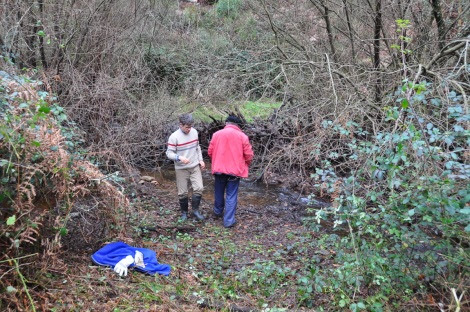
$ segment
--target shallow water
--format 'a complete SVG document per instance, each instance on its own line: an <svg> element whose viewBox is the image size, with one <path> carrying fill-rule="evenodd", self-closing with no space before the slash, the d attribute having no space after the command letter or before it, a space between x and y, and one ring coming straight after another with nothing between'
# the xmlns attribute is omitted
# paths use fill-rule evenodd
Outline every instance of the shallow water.
<svg viewBox="0 0 470 312"><path fill-rule="evenodd" d="M247 179L241 179L239 189L239 204L245 206L251 206L256 207L263 206L265 207L270 206L297 205L324 206L328 204L320 201L313 201L306 197L296 192L281 186L273 186L258 182L253 182ZM153 176L159 183L161 188L167 189L176 188L175 177L175 171L172 164L161 167L159 171L149 172L140 172L143 175ZM206 164L206 169L202 171L204 185L203 200L207 202L214 202L214 179L210 169L210 164Z"/></svg>

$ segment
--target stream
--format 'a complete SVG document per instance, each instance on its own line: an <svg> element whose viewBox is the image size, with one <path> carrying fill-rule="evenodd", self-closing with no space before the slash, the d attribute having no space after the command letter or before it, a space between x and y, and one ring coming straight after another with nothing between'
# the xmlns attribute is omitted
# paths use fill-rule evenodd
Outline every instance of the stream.
<svg viewBox="0 0 470 312"><path fill-rule="evenodd" d="M253 182L248 179L242 179L240 182L238 200L238 205L241 206L254 208L259 207L269 207L277 210L288 209L293 206L306 206L319 208L329 206L329 203L322 201L310 198L280 185L269 185L259 182ZM173 164L166 164L157 171L142 171L141 174L153 177L156 179L162 189L176 189L175 176L175 172ZM203 197L203 202L212 204L214 201L214 179L211 173L210 163L206 163L206 168L202 172L204 186Z"/></svg>

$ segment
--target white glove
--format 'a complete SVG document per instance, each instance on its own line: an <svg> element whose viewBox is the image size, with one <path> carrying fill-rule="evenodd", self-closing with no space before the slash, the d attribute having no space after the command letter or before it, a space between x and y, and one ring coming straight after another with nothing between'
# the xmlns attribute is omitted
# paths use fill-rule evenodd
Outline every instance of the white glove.
<svg viewBox="0 0 470 312"><path fill-rule="evenodd" d="M114 271L122 277L123 276L127 276L128 267L132 264L134 263L134 259L132 256L128 255L117 263L114 268Z"/></svg>
<svg viewBox="0 0 470 312"><path fill-rule="evenodd" d="M141 252L136 250L135 255L135 265L142 268L145 268L145 265L143 255Z"/></svg>

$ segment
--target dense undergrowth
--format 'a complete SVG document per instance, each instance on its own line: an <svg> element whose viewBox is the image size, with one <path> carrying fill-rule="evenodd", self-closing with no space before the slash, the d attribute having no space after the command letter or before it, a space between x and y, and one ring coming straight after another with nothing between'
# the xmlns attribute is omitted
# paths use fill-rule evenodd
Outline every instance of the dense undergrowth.
<svg viewBox="0 0 470 312"><path fill-rule="evenodd" d="M465 98L454 91L447 92L443 98L435 95L432 83L424 81L417 83L404 81L403 87L399 88L393 97L398 104L385 109L384 116L389 126L372 134L350 120L343 125L324 120L323 126L341 137L347 147L346 157L356 164L348 175L337 175L330 162L341 155L329 155L330 161L325 160L313 175L319 191L329 194L333 201L333 208L316 210L311 226L315 228L315 220L329 219L335 222L333 228L344 228L350 234L334 242L337 252L336 261L341 264L333 269L316 267L316 278L321 278L325 288L338 292L336 299L341 307L349 306L353 311L359 306L351 302L359 295L367 307L382 307L384 301L406 302L419 295L423 298L428 295L432 304L434 297L446 298L446 304L453 309L459 309L467 305L470 257L470 194L469 184L470 172L468 148L470 134L467 128L469 119Z"/></svg>
<svg viewBox="0 0 470 312"><path fill-rule="evenodd" d="M0 259L1 308L25 310L40 304L62 310L94 308L115 309L179 310L204 308L222 309L238 303L264 311L303 309L391 311L398 310L465 310L469 305L469 123L468 8L463 1L410 1L406 8L401 1L351 1L293 1L237 0L199 1L210 5L195 5L173 0L141 1L92 1L8 1L1 4L1 60L10 73L1 72L0 143L0 247L5 251ZM126 201L97 169L84 160L93 158L112 172L129 165L152 169L164 163L165 141L174 128L177 115L190 110L200 119L202 144L206 147L212 130L203 122L223 120L228 110L235 110L246 116L248 133L257 155L251 169L253 180L289 180L302 193L332 201L329 208L310 207L301 213L287 205L286 219L277 220L280 213L262 210L261 217L249 219L250 227L234 234L223 230L211 219L208 225L188 233L180 229L171 203L143 205L127 183L124 190L134 199L133 210L119 209ZM169 278L138 279L137 291L105 270L91 269L96 278L81 267L71 274L80 276L76 293L67 298L48 291L60 284L60 273L49 273L47 266L65 271L75 269L59 257L61 251L94 246L116 238L111 229L130 230L114 223L125 219L138 229L147 216L157 225L169 218L175 231L155 237L146 232L142 244L171 246L175 275ZM31 72L35 80L13 74L13 67ZM93 286L103 290L96 303ZM289 213L303 224L290 224ZM145 218L135 211L148 208ZM143 233L130 231L122 235L130 236ZM38 281L51 281L41 289ZM77 240L85 233L93 237Z"/></svg>
<svg viewBox="0 0 470 312"><path fill-rule="evenodd" d="M351 120L341 124L325 119L321 126L339 139L337 145L346 146L344 155L330 153L312 175L317 190L312 197L331 198L332 207L312 207L299 211L294 207L281 213L261 210L253 217L243 216L241 228L235 233L221 229L212 219L205 225L178 228L176 210L158 201L160 195L147 197L152 203L139 202L140 195L130 202L132 209L118 209L126 201L98 170L83 159L86 154L78 148L77 128L67 126L67 117L48 92L38 91L42 83L2 72L2 203L1 244L5 251L0 262L2 273L2 305L7 309L34 309L42 300L36 295L55 297L46 289L37 288L34 281L47 281L52 285L58 268L69 273L68 265L59 257L64 250L85 250L71 237L87 231L94 232L92 243L96 246L117 236L109 231L96 232L90 221L103 228L118 224L117 219L126 220L128 230L121 235L142 245L164 250L174 270L169 279L136 277L138 291L121 281L120 292L130 293L125 300L108 301L106 289L114 278L109 271L93 268L93 274L100 275L96 287L105 287L99 297L116 311L132 309L136 305L141 308L174 310L207 308L212 309L259 309L265 311L285 311L293 309L376 311L419 309L463 309L468 306L469 249L468 134L465 125L468 120L463 97L452 90L443 97L436 96L430 82L412 83L405 81L392 97L396 105L384 109L385 128L372 134ZM87 273L85 280L74 281L82 294L73 292L50 306L56 309L78 309L104 306L84 297L76 304L65 303L76 297L89 296L86 284L98 279ZM170 224L165 228L175 228L177 232L155 235L141 229L164 222ZM343 168L332 164L338 158L347 155L351 171L346 175ZM446 117L433 120L423 113L432 108L433 114ZM85 224L81 224L75 215L84 216ZM175 307L179 302L185 302L186 308ZM90 202L90 193L96 201Z"/></svg>
<svg viewBox="0 0 470 312"><path fill-rule="evenodd" d="M0 246L2 251L0 262L1 286L2 290L0 308L18 310L35 309L34 299L28 288L52 266L58 270L66 265L60 257L64 249L82 248L76 245L79 240L63 245L63 239L82 237L92 233L94 237L92 245L100 244L110 232L110 225L117 222L113 217L112 211L121 205L127 205L127 200L120 191L108 182L106 177L89 161L85 160L86 156L80 148L80 138L78 129L69 124L63 109L57 103L55 97L45 90L42 82L23 76L19 76L1 71L0 94L0 164L1 168L0 201ZM85 233L80 226L80 218L87 215L91 216L81 227L86 226ZM84 207L79 206L81 202L87 202ZM90 220L97 223L90 226Z"/></svg>

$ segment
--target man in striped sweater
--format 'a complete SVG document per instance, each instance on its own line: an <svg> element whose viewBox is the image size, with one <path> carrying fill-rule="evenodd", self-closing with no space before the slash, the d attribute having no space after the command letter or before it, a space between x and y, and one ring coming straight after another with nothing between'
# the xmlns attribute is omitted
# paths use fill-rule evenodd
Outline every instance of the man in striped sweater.
<svg viewBox="0 0 470 312"><path fill-rule="evenodd" d="M198 138L198 131L192 127L194 122L193 118L191 114L184 114L179 117L179 129L170 135L168 142L168 146L166 154L169 159L173 160L175 164L176 180L180 207L182 215L180 220L185 221L187 218L189 204L188 193L188 183L190 181L193 191L191 203L193 215L200 221L204 220L204 216L200 213L199 208L203 190L203 184L201 170L205 168L205 164L203 160Z"/></svg>

